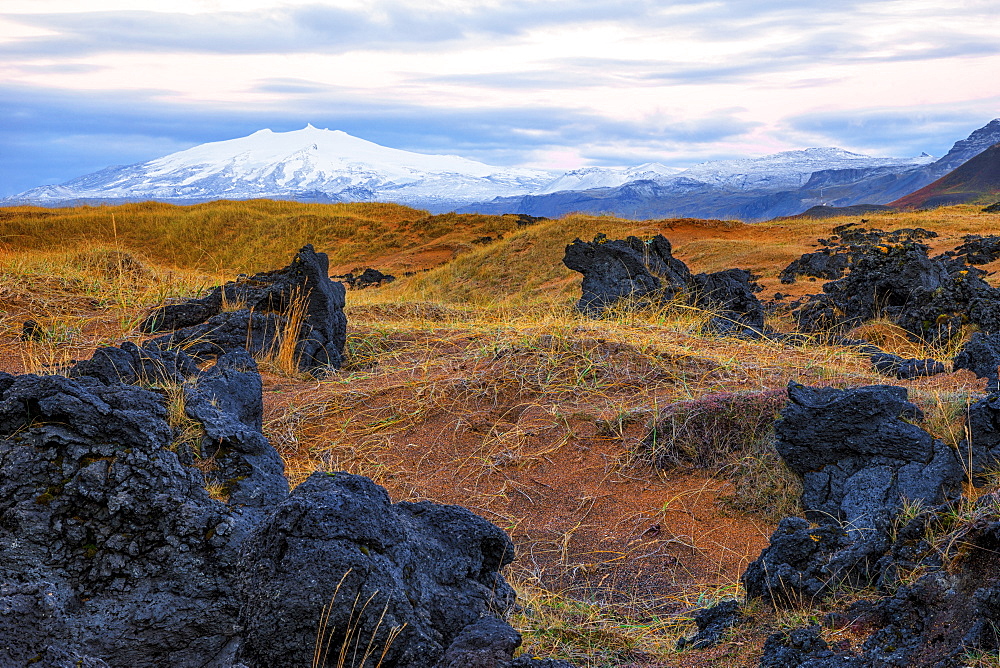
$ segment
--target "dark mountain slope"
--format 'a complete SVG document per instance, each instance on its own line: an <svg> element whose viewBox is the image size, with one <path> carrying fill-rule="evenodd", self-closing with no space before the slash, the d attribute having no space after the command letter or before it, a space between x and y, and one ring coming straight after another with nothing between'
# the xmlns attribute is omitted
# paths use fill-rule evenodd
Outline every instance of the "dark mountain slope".
<svg viewBox="0 0 1000 668"><path fill-rule="evenodd" d="M1000 143L997 143L958 167L953 171L922 188L891 203L892 206L903 208L923 208L962 203L993 196L1000 193Z"/></svg>

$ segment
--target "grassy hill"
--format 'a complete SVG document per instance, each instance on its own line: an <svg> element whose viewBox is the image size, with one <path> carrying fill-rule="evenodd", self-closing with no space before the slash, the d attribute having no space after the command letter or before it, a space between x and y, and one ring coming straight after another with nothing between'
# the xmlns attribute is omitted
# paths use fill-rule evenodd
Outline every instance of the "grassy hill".
<svg viewBox="0 0 1000 668"><path fill-rule="evenodd" d="M285 372L264 359L266 433L282 455L293 485L317 468L369 475L398 499L427 499L466 506L508 531L518 546L518 557L508 574L522 597L523 610L513 622L525 635L525 651L569 658L584 666L754 666L765 635L823 614L823 603L782 614L759 609L730 642L711 650L673 650L677 637L691 630L690 613L696 608L739 593L738 576L765 545L779 517L796 512L797 484L763 436L743 428L749 416L729 416L726 450L718 450L717 433L692 434L692 447L717 448L709 464L678 454L676 467L655 469L642 442L650 422L664 407L682 401L693 417L714 409L720 395L767 399L791 381L844 387L885 382L856 351L813 343L797 347L713 337L700 330L708 315L688 308L613 313L603 320L587 320L573 311L581 277L562 265L563 248L575 238L665 235L693 272L742 267L762 276L762 294L819 292L820 282L778 283L778 272L846 219L790 220L750 225L732 221L669 220L640 222L581 214L524 225L516 216L432 215L393 204L325 205L258 201L210 203L187 207L153 204L68 209L0 208L0 372L51 372L60 362L87 357L95 347L141 337L133 327L148 309L171 297L191 294L239 274L283 266L305 242L330 255L336 273L371 266L399 276L387 286L348 292L347 364L336 377L321 382ZM962 437L961 411L984 384L966 371L900 382L927 414L925 428L952 445ZM933 211L869 215L868 225L885 229L920 226L936 231L935 250L955 247L963 235L997 229L1000 216L981 213L979 207L957 206ZM910 341L889 323L873 322L863 334L893 352L944 359L947 352ZM20 342L21 325L32 318L46 331L42 341ZM790 326L775 313L771 325Z"/></svg>

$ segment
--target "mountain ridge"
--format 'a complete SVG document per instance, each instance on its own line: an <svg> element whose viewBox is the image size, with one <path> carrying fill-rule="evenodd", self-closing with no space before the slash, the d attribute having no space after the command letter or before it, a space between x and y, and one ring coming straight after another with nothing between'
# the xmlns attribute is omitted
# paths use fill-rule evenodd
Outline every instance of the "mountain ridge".
<svg viewBox="0 0 1000 668"><path fill-rule="evenodd" d="M145 200L185 204L221 199L285 199L311 202L390 201L439 213L452 210L465 213L520 213L549 216L581 211L639 217L688 216L706 218L738 218L752 221L797 214L816 205L883 204L924 186L973 156L992 140L1000 141L1000 118L958 141L940 160L926 154L910 158L873 157L833 147L799 149L762 156L699 163L683 170L654 162L630 167L587 167L557 174L543 170L489 165L459 156L415 153L383 146L336 130L318 129L309 124L301 130L277 133L265 128L245 137L203 144L142 163L111 167L56 185L43 186L0 200L0 204L116 203Z"/></svg>

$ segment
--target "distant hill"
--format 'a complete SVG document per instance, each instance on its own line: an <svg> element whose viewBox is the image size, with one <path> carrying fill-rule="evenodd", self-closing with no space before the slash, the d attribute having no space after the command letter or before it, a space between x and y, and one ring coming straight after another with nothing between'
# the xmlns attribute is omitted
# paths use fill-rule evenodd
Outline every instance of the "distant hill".
<svg viewBox="0 0 1000 668"><path fill-rule="evenodd" d="M553 175L547 171L494 166L453 155L422 154L386 147L340 132L308 126L293 132L273 132L267 128L241 138L204 144L143 163L111 167L58 185L42 186L5 199L4 204L118 203L149 200L185 204L223 199L240 200L263 198L325 203L364 201L396 202L437 211L449 211L460 205L492 197L534 192L552 181Z"/></svg>
<svg viewBox="0 0 1000 668"><path fill-rule="evenodd" d="M909 159L877 159L836 149L810 149L753 159L708 163L691 168L671 178L630 182L618 186L501 198L466 206L458 211L486 213L520 213L553 217L574 211L612 214L630 218L691 217L760 221L796 215L814 207L849 207L859 205L884 205L925 186L942 177L1000 140L1000 119L996 119L956 143L945 156L937 160L927 155Z"/></svg>
<svg viewBox="0 0 1000 668"><path fill-rule="evenodd" d="M883 205L930 184L1000 140L1000 119L996 119L959 142L940 160L926 154L908 158L869 156L834 147L804 149L750 158L706 162L681 170L653 162L631 167L590 167L560 174L534 169L494 166L453 155L428 155L386 147L341 132L313 128L281 133L263 129L246 137L201 145L143 163L109 168L56 185L43 186L0 200L0 206L27 204L55 206L153 201L182 204L219 200L268 199L323 203L352 202L393 202L438 213L523 214L555 218L571 212L610 214L633 219L684 217L759 221L799 214L815 207L848 207L860 205Z"/></svg>
<svg viewBox="0 0 1000 668"><path fill-rule="evenodd" d="M985 198L991 198L1000 193L1000 143L996 143L949 173L926 186L891 203L892 206L900 208L929 208L969 202Z"/></svg>

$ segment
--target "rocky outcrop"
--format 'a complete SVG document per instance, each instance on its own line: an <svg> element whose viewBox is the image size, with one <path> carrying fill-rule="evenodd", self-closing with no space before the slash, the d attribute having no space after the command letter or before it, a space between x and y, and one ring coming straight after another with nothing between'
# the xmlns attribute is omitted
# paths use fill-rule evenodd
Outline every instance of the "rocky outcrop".
<svg viewBox="0 0 1000 668"><path fill-rule="evenodd" d="M899 580L892 580L882 587L882 597L853 604L844 611L827 614L823 624L835 628L845 624L865 626L870 632L860 646L833 651L821 637L819 626L784 631L769 638L765 644L760 666L790 668L876 668L918 666L957 668L968 665L969 654L995 654L1000 648L1000 575L1000 561L997 556L1000 545L1000 518L995 497L991 495L981 499L965 513L964 524L954 525L954 519L946 520L948 528L939 525L945 511L953 518L955 509L935 509L916 518L911 524L919 524L920 540L904 529L887 559L899 557L905 547L916 546L917 552L932 555L919 564L909 563L909 577L917 576L913 583L900 586ZM944 532L940 546L931 545L925 538L935 532ZM960 546L948 540L947 530L961 537Z"/></svg>
<svg viewBox="0 0 1000 668"><path fill-rule="evenodd" d="M207 666L228 659L237 636L238 601L226 572L234 566L235 548L247 528L241 511L209 496L199 469L183 465L173 449L175 436L161 394L129 385L105 385L91 378L69 379L58 376L0 376L0 580L4 596L14 596L16 606L42 611L35 625L27 623L29 616L0 629L0 665L26 665L49 648L102 659L112 666Z"/></svg>
<svg viewBox="0 0 1000 668"><path fill-rule="evenodd" d="M1000 389L1000 336L1000 332L986 334L976 331L953 359L953 370L967 369L973 372L977 377L987 379L992 389Z"/></svg>
<svg viewBox="0 0 1000 668"><path fill-rule="evenodd" d="M162 349L155 347L140 347L128 340L117 347L106 347L98 348L91 359L78 362L66 371L68 376L75 378L87 377L99 379L102 383L132 385L181 384L189 377L197 375L199 371L197 362L181 349Z"/></svg>
<svg viewBox="0 0 1000 668"><path fill-rule="evenodd" d="M965 323L975 323L988 333L1000 329L1000 291L988 285L983 278L985 272L958 259L946 256L929 257L927 245L908 239L861 245L851 252L851 271L847 276L824 284L822 294L812 295L796 312L800 327L805 331L819 331L852 327L876 317L887 317L916 337L932 340L948 338L958 332Z"/></svg>
<svg viewBox="0 0 1000 668"><path fill-rule="evenodd" d="M748 596L762 598L780 606L813 599L843 582L859 585L869 584L877 578L876 563L891 547L890 526L906 503L931 507L957 495L965 475L956 452L911 422L923 418L918 408L908 401L905 387L873 386L846 390L808 387L792 382L788 389L789 401L775 427L776 448L786 465L803 478L802 506L807 519L787 518L781 522L765 552L747 568L742 578Z"/></svg>
<svg viewBox="0 0 1000 668"><path fill-rule="evenodd" d="M995 391L968 406L966 424L968 437L960 445L961 456L969 468L975 483L982 484L987 473L995 473L1000 467L1000 393Z"/></svg>
<svg viewBox="0 0 1000 668"><path fill-rule="evenodd" d="M715 314L709 322L709 329L720 333L745 334L760 336L765 330L765 314L763 305L755 295L762 288L754 282L754 276L746 269L729 269L707 274L703 273L692 276L690 287L691 296L694 304Z"/></svg>
<svg viewBox="0 0 1000 668"><path fill-rule="evenodd" d="M513 592L498 571L514 558L512 542L499 528L461 508L430 503L391 503L385 491L366 478L345 473L316 473L290 494L280 458L262 433L261 381L254 361L244 349L221 354L212 367L199 371L184 354L123 345L71 369L73 376L0 375L0 665L107 668L259 668L311 664L319 647L319 665L338 665L338 659L373 652L373 663L400 668L427 668L442 660L447 666L564 667L569 664L512 657L521 637L502 620L513 605Z"/></svg>
<svg viewBox="0 0 1000 668"><path fill-rule="evenodd" d="M956 467L959 455L949 448L943 452L938 442L906 420L919 419L919 413L906 399L905 389L879 386L846 390L789 386L790 401L778 426L778 449L789 466L803 474L806 518L784 518L760 558L749 566L742 578L748 596L778 607L816 601L842 584L869 587L874 599L857 601L845 610L831 612L823 619L826 626L861 625L868 631L858 647L843 642L832 648L823 640L819 626L787 630L770 636L764 646L760 667L807 668L878 668L913 666L962 667L970 653L996 653L1000 647L1000 504L995 492L973 501L958 496L962 470ZM1000 399L994 394L971 406L967 425L971 444L964 444L962 458L971 462L973 474L995 468L1000 447ZM920 510L904 521L899 512L903 501Z"/></svg>
<svg viewBox="0 0 1000 668"><path fill-rule="evenodd" d="M994 235L983 236L971 234L963 236L963 243L946 255L952 255L959 258L968 264L973 265L987 264L1000 259L1000 236Z"/></svg>
<svg viewBox="0 0 1000 668"><path fill-rule="evenodd" d="M702 609L695 613L694 620L698 630L697 634L689 638L683 637L679 639L676 646L678 650L689 649L705 649L717 645L727 631L741 623L742 612L739 602L735 600L726 600L714 606Z"/></svg>
<svg viewBox="0 0 1000 668"><path fill-rule="evenodd" d="M679 299L713 313L708 328L719 333L758 336L764 329L764 308L755 295L760 289L749 270L731 269L709 274L692 275L685 263L673 257L670 242L660 234L645 242L632 235L624 240L610 240L600 233L591 243L577 239L567 247L563 262L569 268L583 274L582 295L576 310L592 317L599 317L611 306L623 299L632 299L632 306L662 306Z"/></svg>
<svg viewBox="0 0 1000 668"><path fill-rule="evenodd" d="M610 240L601 233L590 243L577 239L567 247L563 262L569 269L583 273L582 296L576 310L596 318L620 299L630 298L639 302L664 303L676 298L691 280L690 271L683 262L673 257L671 243L660 234L645 242L632 235L624 240Z"/></svg>
<svg viewBox="0 0 1000 668"><path fill-rule="evenodd" d="M815 252L803 254L784 268L780 274L780 282L784 284L794 283L799 276L818 278L826 280L833 280L843 277L850 263L849 255L842 253L837 253L831 249L826 248Z"/></svg>
<svg viewBox="0 0 1000 668"><path fill-rule="evenodd" d="M173 348L182 347L192 356L199 359L210 358L243 347L253 354L273 353L281 345L290 345L285 339L294 339L294 356L300 370L322 375L326 369L341 367L346 336L345 291L342 284L330 280L328 258L308 245L300 250L288 267L239 279L214 288L205 297L163 306L153 311L141 325L142 331L149 333L168 331L173 333L154 340L145 347Z"/></svg>
<svg viewBox="0 0 1000 668"><path fill-rule="evenodd" d="M911 422L923 418L921 410L908 401L906 388L892 386L872 386L843 390L832 388L812 388L792 382L788 388L789 401L775 426L776 448L788 467L803 477L803 506L807 518L815 522L841 524L853 536L883 528L906 500L934 506L957 491L963 479L963 471L956 452Z"/></svg>
<svg viewBox="0 0 1000 668"><path fill-rule="evenodd" d="M279 505L243 546L239 582L243 603L240 621L245 630L241 656L251 668L310 664L317 632L318 611L327 606L324 624L331 658L342 648L345 656L363 655L370 646L391 666L432 666L462 631L485 616L503 614L513 606L514 593L497 571L513 560L513 543L499 528L461 508L424 502L391 504L386 491L365 478L344 473L315 473Z"/></svg>
<svg viewBox="0 0 1000 668"><path fill-rule="evenodd" d="M342 282L352 289L363 289L373 287L377 287L395 281L396 277L373 268L367 268L355 275L353 271L342 275L338 275L330 277L334 280ZM356 269L354 271L360 271Z"/></svg>

